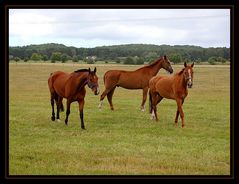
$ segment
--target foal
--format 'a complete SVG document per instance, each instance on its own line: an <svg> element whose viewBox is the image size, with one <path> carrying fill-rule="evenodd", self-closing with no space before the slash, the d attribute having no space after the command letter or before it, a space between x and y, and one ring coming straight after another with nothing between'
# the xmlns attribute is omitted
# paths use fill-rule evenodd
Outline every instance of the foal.
<svg viewBox="0 0 239 184"><path fill-rule="evenodd" d="M180 72L176 73L173 77L165 76L156 76L152 78L149 82L149 86L150 90L149 91L150 113L152 113L151 119L156 119L156 121L158 121L156 105L164 98L176 100L177 104L177 110L175 120L175 124L177 127L178 123L178 117L180 113L180 115L182 122L182 127L184 127L185 126L184 121L184 113L182 107L184 100L188 94L188 89L186 88L191 88L193 84L193 69L194 63L190 65L187 65L185 61L184 66L184 67Z"/></svg>

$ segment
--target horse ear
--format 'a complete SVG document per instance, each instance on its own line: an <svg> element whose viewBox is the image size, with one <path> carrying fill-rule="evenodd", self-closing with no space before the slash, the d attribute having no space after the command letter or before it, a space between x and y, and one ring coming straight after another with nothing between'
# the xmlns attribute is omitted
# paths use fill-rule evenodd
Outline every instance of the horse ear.
<svg viewBox="0 0 239 184"><path fill-rule="evenodd" d="M88 68L90 74L91 70L89 67L89 70Z"/></svg>
<svg viewBox="0 0 239 184"><path fill-rule="evenodd" d="M186 69L187 65L187 64L188 63L184 62L184 66Z"/></svg>
<svg viewBox="0 0 239 184"><path fill-rule="evenodd" d="M96 66L94 69L94 73L96 73Z"/></svg>
<svg viewBox="0 0 239 184"><path fill-rule="evenodd" d="M191 65L192 68L194 65L194 61Z"/></svg>

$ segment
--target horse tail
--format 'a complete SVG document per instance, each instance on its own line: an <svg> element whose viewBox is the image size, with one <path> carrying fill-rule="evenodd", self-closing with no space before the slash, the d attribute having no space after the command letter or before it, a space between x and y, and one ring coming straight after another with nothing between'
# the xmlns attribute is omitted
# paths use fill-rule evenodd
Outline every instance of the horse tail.
<svg viewBox="0 0 239 184"><path fill-rule="evenodd" d="M105 81L106 75L105 73L103 80L104 80L104 83L105 85Z"/></svg>
<svg viewBox="0 0 239 184"><path fill-rule="evenodd" d="M151 114L152 110L152 96L150 88L149 90L149 111Z"/></svg>

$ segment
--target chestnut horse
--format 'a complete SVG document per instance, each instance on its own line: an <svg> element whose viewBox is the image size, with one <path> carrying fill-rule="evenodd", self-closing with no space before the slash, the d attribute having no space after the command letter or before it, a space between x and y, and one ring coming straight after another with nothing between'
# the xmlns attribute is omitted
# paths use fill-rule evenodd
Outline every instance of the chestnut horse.
<svg viewBox="0 0 239 184"><path fill-rule="evenodd" d="M83 115L84 99L86 92L85 87L86 83L90 89L91 88L95 95L99 95L99 91L98 78L96 74L96 68L92 72L89 67L89 69L81 69L76 71L69 74L61 71L57 71L51 74L48 80L48 84L51 96L52 115L51 119L55 122L54 101L55 100L57 107L57 120L59 121L60 117L59 116L59 111L62 110L63 112L63 106L62 102L63 98L67 98L67 106L65 124L67 125L68 121L68 117L70 113L70 106L72 102L76 101L79 103L79 107L81 123L81 128L85 130Z"/></svg>
<svg viewBox="0 0 239 184"><path fill-rule="evenodd" d="M185 126L184 121L184 113L182 107L184 100L188 94L188 89L186 88L191 88L193 84L193 69L194 63L190 65L187 65L185 61L184 66L184 68L173 76L172 77L166 76L156 76L152 78L149 82L149 95L150 113L152 113L151 118L152 119L156 119L156 121L158 121L156 105L164 98L176 100L177 104L177 109L175 121L175 125L177 126L178 124L178 120L179 112L182 122L182 127L184 127Z"/></svg>
<svg viewBox="0 0 239 184"><path fill-rule="evenodd" d="M167 56L163 56L149 65L147 65L138 69L134 71L114 70L110 70L105 73L104 78L105 89L100 98L100 103L98 107L101 109L103 101L103 100L107 94L108 101L110 105L111 110L115 110L114 109L112 102L112 98L115 88L120 86L121 87L128 89L143 89L143 98L141 106L141 110L145 112L145 108L144 106L147 96L149 81L152 77L156 75L161 68L163 68L172 74L173 70L169 60Z"/></svg>

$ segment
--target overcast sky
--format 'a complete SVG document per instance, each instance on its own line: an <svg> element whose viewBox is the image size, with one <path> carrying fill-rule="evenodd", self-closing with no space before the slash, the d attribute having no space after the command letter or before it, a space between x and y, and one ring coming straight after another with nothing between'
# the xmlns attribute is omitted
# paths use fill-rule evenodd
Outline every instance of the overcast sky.
<svg viewBox="0 0 239 184"><path fill-rule="evenodd" d="M230 9L9 9L9 46L21 46L33 44L54 43L60 43L67 46L84 47L90 48L91 47L125 44L151 44L160 45L164 44L173 45L195 45L205 47L230 47Z"/></svg>

